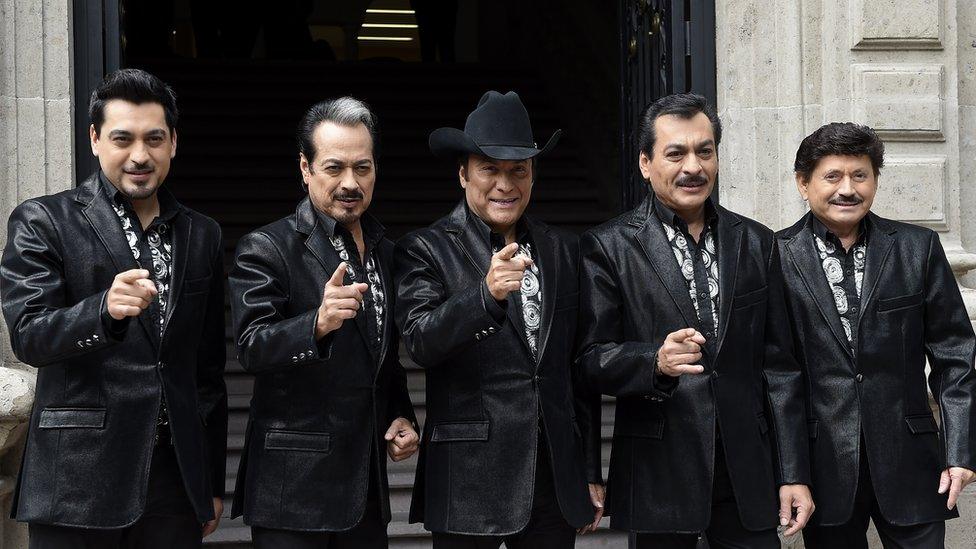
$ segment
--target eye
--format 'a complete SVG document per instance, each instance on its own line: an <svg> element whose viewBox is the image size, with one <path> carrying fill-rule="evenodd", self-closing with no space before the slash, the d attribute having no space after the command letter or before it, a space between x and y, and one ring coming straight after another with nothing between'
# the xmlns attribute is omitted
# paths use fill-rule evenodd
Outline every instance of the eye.
<svg viewBox="0 0 976 549"><path fill-rule="evenodd" d="M356 167L356 170L357 174L364 175L369 174L372 170L372 166L366 165L361 165Z"/></svg>
<svg viewBox="0 0 976 549"><path fill-rule="evenodd" d="M496 167L491 165L485 165L480 168L480 171L487 173L496 173L497 171Z"/></svg>
<svg viewBox="0 0 976 549"><path fill-rule="evenodd" d="M698 151L698 156L703 158L707 158L711 157L713 153L713 149L709 148L704 148Z"/></svg>
<svg viewBox="0 0 976 549"><path fill-rule="evenodd" d="M857 173L853 174L852 179L857 182L862 182L866 180L867 178L867 174L863 172L855 172Z"/></svg>
<svg viewBox="0 0 976 549"><path fill-rule="evenodd" d="M121 146L127 145L131 142L131 138L123 136L117 136L112 138L113 143L114 143Z"/></svg>
<svg viewBox="0 0 976 549"><path fill-rule="evenodd" d="M683 155L680 151L674 150L670 151L668 151L665 155L667 159L673 160L677 160L682 159Z"/></svg>
<svg viewBox="0 0 976 549"><path fill-rule="evenodd" d="M824 177L825 180L830 182L834 182L838 181L840 177L838 173L836 172L828 172Z"/></svg>
<svg viewBox="0 0 976 549"><path fill-rule="evenodd" d="M152 146L156 146L162 143L164 141L163 140L162 136L150 136L150 137L146 139L147 143L151 145Z"/></svg>
<svg viewBox="0 0 976 549"><path fill-rule="evenodd" d="M329 165L324 168L325 172L330 175L334 176L338 175L341 171L341 167L337 165Z"/></svg>

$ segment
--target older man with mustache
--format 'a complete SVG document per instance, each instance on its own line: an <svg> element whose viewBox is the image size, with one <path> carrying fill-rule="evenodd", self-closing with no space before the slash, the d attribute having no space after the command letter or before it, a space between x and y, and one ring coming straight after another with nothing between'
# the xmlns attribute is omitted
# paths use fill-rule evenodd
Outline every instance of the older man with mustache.
<svg viewBox="0 0 976 549"><path fill-rule="evenodd" d="M390 272L393 244L383 236L384 228L368 212L376 179L375 116L363 102L348 96L321 102L309 109L298 128L299 168L309 196L299 203L294 214L254 231L240 240L230 280L234 329L242 366L256 376L245 447L239 471L233 516L243 514L257 549L282 548L380 549L387 547L387 525L390 515L385 455L396 461L406 459L418 449L415 419L398 353L398 339L392 317L395 295Z"/></svg>
<svg viewBox="0 0 976 549"><path fill-rule="evenodd" d="M973 371L976 337L937 233L931 230L886 219L871 212L884 159L884 145L872 129L849 122L826 124L802 141L795 158L796 185L811 210L794 225L777 234L796 354L805 368L813 489L819 506L803 536L810 549L866 548L867 523L873 519L885 548L943 548L946 519L958 516L955 505L961 489L972 481L976 464L976 375ZM935 422L926 385L926 363L932 368L927 380L939 408L940 422Z"/></svg>

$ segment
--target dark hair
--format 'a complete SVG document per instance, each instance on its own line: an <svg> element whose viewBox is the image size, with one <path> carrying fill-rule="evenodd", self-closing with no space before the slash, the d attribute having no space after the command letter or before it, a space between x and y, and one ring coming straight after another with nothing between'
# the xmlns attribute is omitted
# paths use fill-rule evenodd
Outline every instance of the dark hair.
<svg viewBox="0 0 976 549"><path fill-rule="evenodd" d="M377 155L377 121L376 117L367 104L360 100L347 96L325 100L315 104L306 112L298 126L296 139L299 152L304 156L308 163L310 172L314 171L312 165L316 153L313 138L316 129L322 122L330 122L343 126L354 127L362 123L369 132L372 141L374 162Z"/></svg>
<svg viewBox="0 0 976 549"><path fill-rule="evenodd" d="M139 69L128 68L115 71L106 75L101 83L91 93L88 111L90 120L94 126L96 135L98 135L104 122L104 111L106 103L111 100L118 99L130 102L138 105L146 103L156 103L161 105L164 111L166 122L171 132L176 128L179 114L175 94L169 86L154 75Z"/></svg>
<svg viewBox="0 0 976 549"><path fill-rule="evenodd" d="M711 122L716 146L720 143L722 131L721 122L714 107L702 95L686 93L687 94L674 94L662 97L649 104L640 117L637 128L637 139L639 151L644 153L648 158L652 158L656 138L655 131L655 122L657 118L666 115L675 115L685 119L691 119L699 113L704 113Z"/></svg>
<svg viewBox="0 0 976 549"><path fill-rule="evenodd" d="M794 166L794 171L800 175L804 181L809 181L818 162L824 157L833 155L850 156L867 155L871 161L875 176L878 176L883 165L884 153L884 143L871 127L848 122L842 123L834 122L822 126L804 139L797 150Z"/></svg>

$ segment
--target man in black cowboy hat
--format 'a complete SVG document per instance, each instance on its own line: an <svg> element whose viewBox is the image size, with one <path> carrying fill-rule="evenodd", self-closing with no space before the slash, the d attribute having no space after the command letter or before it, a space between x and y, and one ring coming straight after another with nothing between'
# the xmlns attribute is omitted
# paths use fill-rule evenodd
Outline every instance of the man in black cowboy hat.
<svg viewBox="0 0 976 549"><path fill-rule="evenodd" d="M427 418L410 516L433 532L434 548L493 547L573 547L576 529L593 529L601 518L603 494L599 452L599 427L589 420L599 402L577 389L578 377L573 369L572 350L577 324L578 250L576 237L523 215L533 190L536 157L554 146L559 132L540 150L533 141L528 114L517 94L489 91L467 119L464 131L445 127L432 132L429 143L434 154L458 159L458 176L465 195L453 212L433 225L402 238L394 252L394 271L398 290L396 318L409 354L426 370Z"/></svg>

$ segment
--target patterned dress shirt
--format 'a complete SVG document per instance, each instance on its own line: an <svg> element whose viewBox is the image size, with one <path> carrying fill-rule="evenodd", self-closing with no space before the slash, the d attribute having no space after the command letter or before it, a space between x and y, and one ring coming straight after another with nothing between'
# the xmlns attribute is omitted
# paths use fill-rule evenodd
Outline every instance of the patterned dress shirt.
<svg viewBox="0 0 976 549"><path fill-rule="evenodd" d="M710 199L705 202L705 226L697 243L689 233L687 223L654 196L654 211L661 223L671 247L680 270L685 280L703 334L708 340L718 336L719 287L720 275L715 235L717 222L717 213Z"/></svg>
<svg viewBox="0 0 976 549"><path fill-rule="evenodd" d="M515 300L521 309L522 329L533 358L538 359L538 339L541 322L542 309L541 273L537 265L533 262L523 273L521 288ZM513 257L522 257L532 260L534 257L528 229L524 222L520 221L517 227L517 241L519 248ZM496 253L505 246L504 238L499 234L491 232L492 254Z"/></svg>
<svg viewBox="0 0 976 549"><path fill-rule="evenodd" d="M838 237L829 231L817 218L813 216L811 225L814 235L814 239L824 273L851 350L856 349L857 335L855 328L860 312L861 289L865 265L868 227L866 222L862 221L858 239L850 249L845 251Z"/></svg>

